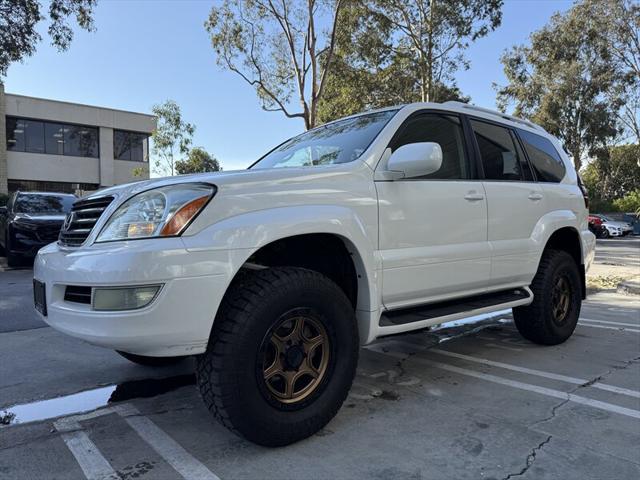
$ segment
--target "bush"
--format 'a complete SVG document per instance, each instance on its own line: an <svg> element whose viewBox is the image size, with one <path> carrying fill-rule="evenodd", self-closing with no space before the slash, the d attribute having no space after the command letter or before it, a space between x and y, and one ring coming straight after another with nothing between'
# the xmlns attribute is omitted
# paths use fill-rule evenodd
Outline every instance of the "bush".
<svg viewBox="0 0 640 480"><path fill-rule="evenodd" d="M627 213L632 212L636 212L640 210L640 189L631 192L620 199L615 199L612 203L616 210Z"/></svg>

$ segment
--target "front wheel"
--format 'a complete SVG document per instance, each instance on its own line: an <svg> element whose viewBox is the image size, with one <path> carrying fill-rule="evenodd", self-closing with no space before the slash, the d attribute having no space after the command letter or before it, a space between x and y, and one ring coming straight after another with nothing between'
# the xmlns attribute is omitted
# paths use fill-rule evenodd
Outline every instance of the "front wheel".
<svg viewBox="0 0 640 480"><path fill-rule="evenodd" d="M582 298L580 274L576 263L573 257L564 251L549 249L543 253L538 270L531 285L531 289L534 295L534 299L531 305L513 308L515 325L523 337L535 343L547 345L555 345L566 341L572 334L576 327L580 312Z"/></svg>
<svg viewBox="0 0 640 480"><path fill-rule="evenodd" d="M230 287L217 316L206 353L198 357L196 369L199 389L206 406L223 425L251 441L264 446L283 446L313 435L332 419L346 398L355 374L358 354L358 334L353 307L341 289L328 278L316 272L300 268L285 267L267 269L243 276Z"/></svg>
<svg viewBox="0 0 640 480"><path fill-rule="evenodd" d="M178 363L182 361L186 358L185 356L167 357L158 357L144 356L121 351L115 351L119 354L126 359L134 363L145 366L159 367L172 365Z"/></svg>

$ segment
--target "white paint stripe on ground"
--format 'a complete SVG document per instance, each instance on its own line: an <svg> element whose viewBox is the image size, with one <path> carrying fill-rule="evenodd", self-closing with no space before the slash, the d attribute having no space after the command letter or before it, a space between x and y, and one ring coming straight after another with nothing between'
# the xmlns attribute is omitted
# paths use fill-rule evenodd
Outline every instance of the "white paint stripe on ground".
<svg viewBox="0 0 640 480"><path fill-rule="evenodd" d="M140 436L145 441L186 480L221 480L217 476L210 471L207 467L196 459L167 434L148 418L143 416L125 416L124 419Z"/></svg>
<svg viewBox="0 0 640 480"><path fill-rule="evenodd" d="M454 352L437 349L430 349L425 352L433 352L439 354L472 362L505 369L527 374L564 382L577 385L583 385L589 382L589 380L552 373L504 363L462 354ZM598 382L594 382L591 387L637 398L640 398L640 392Z"/></svg>
<svg viewBox="0 0 640 480"><path fill-rule="evenodd" d="M614 330L624 332L640 333L640 329L636 329L621 327L617 327L601 325L597 325L593 324L585 323L582 320L578 322L578 325L595 328Z"/></svg>
<svg viewBox="0 0 640 480"><path fill-rule="evenodd" d="M640 327L640 324L616 322L600 320L584 318L581 318L578 320L583 321L592 322L606 324L622 326L636 327L636 328Z"/></svg>
<svg viewBox="0 0 640 480"><path fill-rule="evenodd" d="M503 385L522 390L528 391L585 405L598 409L620 414L630 417L640 419L640 411L623 407L609 403L591 399L565 392L522 382L516 381L493 375L487 374L421 358L413 356L410 361L415 362L449 371L463 375L477 378L494 383ZM381 352L385 355L397 358L406 358L405 355L388 352Z"/></svg>
<svg viewBox="0 0 640 480"><path fill-rule="evenodd" d="M63 433L62 436L63 440L75 458L82 470L88 480L114 480L120 478L113 469L109 463L102 455L94 443L92 442L84 431L73 431L75 432Z"/></svg>

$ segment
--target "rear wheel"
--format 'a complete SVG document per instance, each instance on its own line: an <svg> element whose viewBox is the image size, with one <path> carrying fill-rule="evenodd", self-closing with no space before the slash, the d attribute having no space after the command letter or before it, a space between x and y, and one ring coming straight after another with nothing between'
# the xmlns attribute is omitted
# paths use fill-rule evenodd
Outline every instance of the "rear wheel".
<svg viewBox="0 0 640 480"><path fill-rule="evenodd" d="M167 366L171 365L176 364L182 361L187 357L183 356L169 357L158 357L144 356L125 352L121 351L115 351L119 354L126 359L132 362L140 365L157 367L160 366Z"/></svg>
<svg viewBox="0 0 640 480"><path fill-rule="evenodd" d="M581 306L582 296L579 270L573 257L564 251L549 249L543 253L538 270L531 285L534 296L534 300L530 305L513 309L515 325L524 338L536 343L547 345L554 345L564 342L571 336L577 325Z"/></svg>
<svg viewBox="0 0 640 480"><path fill-rule="evenodd" d="M243 276L230 287L216 318L207 351L197 359L197 375L200 392L207 407L223 425L253 442L267 446L283 446L313 435L331 420L345 400L355 374L359 346L357 329L353 307L341 289L328 278L316 272L300 268L285 267L267 269Z"/></svg>

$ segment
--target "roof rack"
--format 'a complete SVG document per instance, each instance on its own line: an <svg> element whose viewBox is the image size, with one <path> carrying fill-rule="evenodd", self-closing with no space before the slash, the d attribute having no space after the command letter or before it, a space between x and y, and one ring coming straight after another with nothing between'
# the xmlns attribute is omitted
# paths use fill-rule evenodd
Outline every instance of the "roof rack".
<svg viewBox="0 0 640 480"><path fill-rule="evenodd" d="M476 106L457 101L448 101L443 103L443 105L448 105L457 106L465 109L472 110L498 117L518 123L525 125L536 130L545 131L542 127L524 119L510 115L497 111L485 108Z"/></svg>

